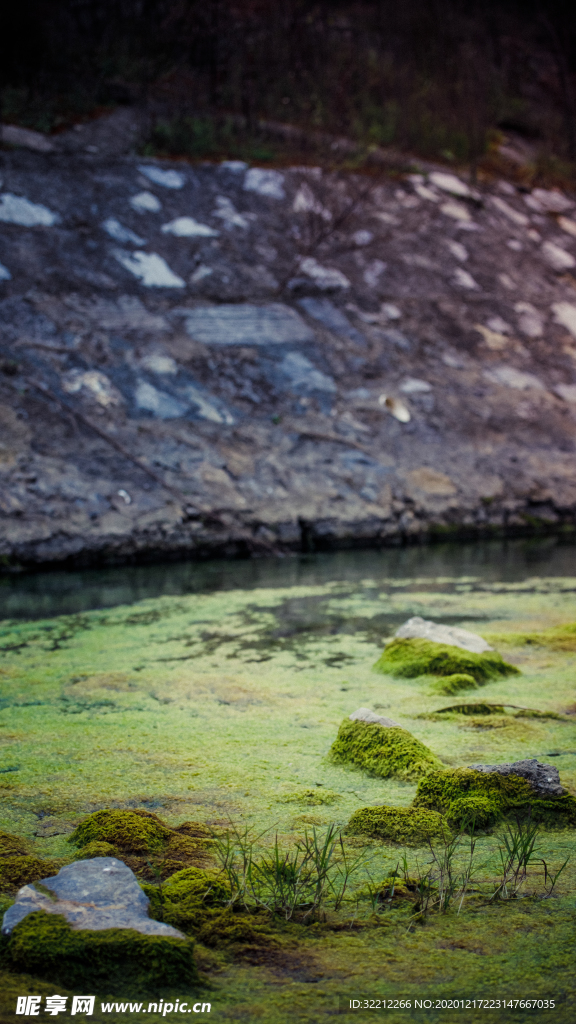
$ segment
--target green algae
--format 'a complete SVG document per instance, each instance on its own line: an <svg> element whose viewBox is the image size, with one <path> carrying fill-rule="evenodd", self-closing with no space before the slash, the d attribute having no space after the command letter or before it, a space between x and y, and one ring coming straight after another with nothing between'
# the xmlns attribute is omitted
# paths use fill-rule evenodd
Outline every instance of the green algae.
<svg viewBox="0 0 576 1024"><path fill-rule="evenodd" d="M363 808L355 812L346 826L346 832L351 835L363 835L382 840L408 846L422 846L433 840L445 840L450 837L451 831L443 815L435 811L416 808L399 808L380 806Z"/></svg>
<svg viewBox="0 0 576 1024"><path fill-rule="evenodd" d="M463 674L469 676L480 686L494 679L520 673L518 668L505 662L499 654L495 652L476 654L451 645L437 643L423 639L410 639L396 638L389 643L373 667L375 671L401 678L412 678L427 674L449 677Z"/></svg>
<svg viewBox="0 0 576 1024"><path fill-rule="evenodd" d="M347 718L343 721L331 749L331 756L337 761L351 763L383 778L394 776L400 779L409 780L417 779L430 770L441 766L440 760L422 743L405 730L397 727L385 727Z"/></svg>
<svg viewBox="0 0 576 1024"><path fill-rule="evenodd" d="M150 936L128 929L108 929L100 931L74 931L61 915L39 911L29 915L15 927L8 940L4 943L0 955L3 963L18 972L25 972L67 987L125 994L152 992L198 984L198 977L193 955L192 941L160 936Z"/></svg>
<svg viewBox="0 0 576 1024"><path fill-rule="evenodd" d="M519 815L530 816L531 820L556 828L576 827L576 799L570 794L548 798L538 795L526 779L518 776L474 771L468 767L431 772L419 782L413 807L434 810L444 815L453 828L474 824L478 828L490 828L504 819Z"/></svg>

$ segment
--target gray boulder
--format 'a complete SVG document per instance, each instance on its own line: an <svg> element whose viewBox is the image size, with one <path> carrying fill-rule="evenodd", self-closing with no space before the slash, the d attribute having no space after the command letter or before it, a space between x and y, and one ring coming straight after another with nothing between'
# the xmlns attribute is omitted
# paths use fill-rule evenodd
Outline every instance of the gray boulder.
<svg viewBox="0 0 576 1024"><path fill-rule="evenodd" d="M563 795L565 791L560 782L558 769L551 765L540 763L537 759L533 758L510 763L506 763L498 765L484 765L478 764L468 766L474 770L486 773L494 773L504 775L515 775L525 778L539 796L554 797Z"/></svg>
<svg viewBox="0 0 576 1024"><path fill-rule="evenodd" d="M149 900L139 885L133 872L120 860L110 857L99 857L65 865L56 876L43 879L38 884L52 893L52 897L41 892L33 884L24 886L19 890L16 901L3 915L2 934L7 935L29 914L39 910L49 913L63 915L75 930L101 930L115 928L133 929L144 934L186 938L183 934L169 925L152 920L148 917Z"/></svg>
<svg viewBox="0 0 576 1024"><path fill-rule="evenodd" d="M443 644L448 644L478 654L495 650L482 637L470 631L458 627L444 625L416 616L406 621L395 633L396 638L420 638Z"/></svg>
<svg viewBox="0 0 576 1024"><path fill-rule="evenodd" d="M360 708L352 714L350 714L349 719L353 721L361 721L370 724L377 724L381 726L389 728L394 727L400 727L398 723L391 719L384 716L379 716L374 712L367 708Z"/></svg>

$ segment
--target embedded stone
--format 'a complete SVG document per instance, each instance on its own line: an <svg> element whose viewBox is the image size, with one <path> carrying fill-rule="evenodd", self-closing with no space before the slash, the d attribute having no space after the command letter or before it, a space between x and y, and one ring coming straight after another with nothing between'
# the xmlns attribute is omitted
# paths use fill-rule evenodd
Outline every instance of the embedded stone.
<svg viewBox="0 0 576 1024"><path fill-rule="evenodd" d="M452 645L477 654L495 650L480 635L459 627L441 624L415 616L406 621L395 633L396 637L404 639L424 639L439 643Z"/></svg>
<svg viewBox="0 0 576 1024"><path fill-rule="evenodd" d="M191 309L179 309L179 313L186 317L186 332L197 341L210 345L247 345L292 344L314 340L314 333L294 309L278 303L263 306L231 304Z"/></svg>
<svg viewBox="0 0 576 1024"><path fill-rule="evenodd" d="M400 727L398 723L388 717L379 715L367 708L362 707L348 716L351 721L360 721L369 724L376 724L386 728L391 728Z"/></svg>
<svg viewBox="0 0 576 1024"><path fill-rule="evenodd" d="M503 775L512 775L519 776L527 780L535 791L541 796L561 796L566 792L560 783L559 772L556 767L540 762L535 758L530 758L511 763L505 763L498 765L487 765L477 764L468 766L473 770L485 773L491 773Z"/></svg>

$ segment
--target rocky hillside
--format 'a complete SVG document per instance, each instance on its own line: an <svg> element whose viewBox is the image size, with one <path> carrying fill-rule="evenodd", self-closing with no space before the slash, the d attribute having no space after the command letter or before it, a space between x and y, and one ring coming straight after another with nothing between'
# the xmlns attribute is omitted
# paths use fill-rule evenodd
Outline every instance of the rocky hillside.
<svg viewBox="0 0 576 1024"><path fill-rule="evenodd" d="M398 176L347 175L307 166L273 170L233 162L194 165L139 158L131 153L130 111L123 111L114 119L67 133L41 151L9 144L27 141L3 131L0 203L0 553L6 565L66 562L80 564L175 554L263 552L389 543L418 538L572 528L576 512L576 276L576 203L558 190L520 191L506 181L470 183L443 168Z"/></svg>

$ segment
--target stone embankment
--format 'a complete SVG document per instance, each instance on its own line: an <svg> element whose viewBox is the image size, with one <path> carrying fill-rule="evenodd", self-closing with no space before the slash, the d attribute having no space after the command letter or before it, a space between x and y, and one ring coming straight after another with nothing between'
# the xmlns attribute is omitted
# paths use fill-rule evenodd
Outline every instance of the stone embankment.
<svg viewBox="0 0 576 1024"><path fill-rule="evenodd" d="M44 150L4 130L0 163L0 554L6 565L77 564L188 554L265 552L572 528L576 519L574 452L576 415L576 203L557 190L522 191L504 180L471 184L441 168L396 179L327 172L313 166L273 170L232 162L193 165L139 158L129 151L135 137L124 110L117 119L62 136Z"/></svg>

